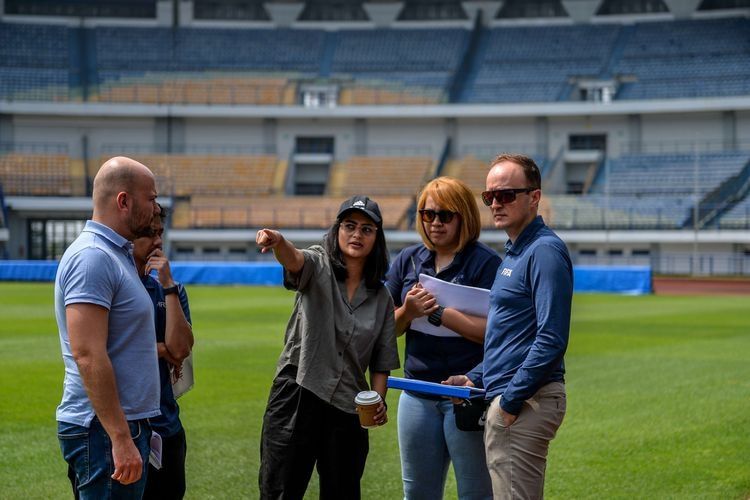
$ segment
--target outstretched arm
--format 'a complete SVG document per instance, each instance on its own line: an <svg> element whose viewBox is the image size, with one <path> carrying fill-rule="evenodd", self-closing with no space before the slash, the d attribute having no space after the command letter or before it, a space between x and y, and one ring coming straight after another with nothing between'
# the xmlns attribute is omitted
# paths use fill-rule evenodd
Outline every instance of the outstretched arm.
<svg viewBox="0 0 750 500"><path fill-rule="evenodd" d="M295 274L302 270L304 263L304 257L301 251L296 248L287 240L283 236L279 231L264 228L258 231L256 235L256 245L260 248L262 253L266 253L269 250L273 250L276 259L289 272Z"/></svg>

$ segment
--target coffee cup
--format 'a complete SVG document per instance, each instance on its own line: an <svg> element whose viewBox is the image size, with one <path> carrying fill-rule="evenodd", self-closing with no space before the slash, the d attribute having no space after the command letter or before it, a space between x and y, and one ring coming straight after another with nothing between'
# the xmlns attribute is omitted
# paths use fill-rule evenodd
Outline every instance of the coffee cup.
<svg viewBox="0 0 750 500"><path fill-rule="evenodd" d="M374 421L374 417L380 404L382 399L378 392L374 391L362 391L355 396L355 401L357 412L358 413L361 427L367 429L373 428L379 425Z"/></svg>

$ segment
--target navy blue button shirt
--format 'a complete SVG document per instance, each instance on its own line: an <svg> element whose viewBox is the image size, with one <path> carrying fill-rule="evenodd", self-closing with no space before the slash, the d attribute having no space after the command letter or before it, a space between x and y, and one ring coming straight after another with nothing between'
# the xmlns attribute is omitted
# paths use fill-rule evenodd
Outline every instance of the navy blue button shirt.
<svg viewBox="0 0 750 500"><path fill-rule="evenodd" d="M486 332L483 364L467 375L474 381L483 370L482 381L489 399L502 395L501 406L508 413L519 415L523 403L547 383L564 380L564 354L568 344L573 285L572 265L566 245L538 216L523 230L514 243L506 242L506 254L490 293L490 309Z"/></svg>
<svg viewBox="0 0 750 500"><path fill-rule="evenodd" d="M182 429L181 422L179 418L179 407L173 393L168 364L163 358L158 358L161 394L160 401L161 415L150 419L153 429L163 437L169 437L174 435ZM154 305L156 333L156 342L165 342L166 318L166 300L163 288L153 276L148 275L141 279ZM178 283L178 296L187 321L191 322L187 293L183 286Z"/></svg>
<svg viewBox="0 0 750 500"><path fill-rule="evenodd" d="M452 283L489 289L492 285L501 260L498 254L483 243L475 242L468 245L454 257L453 262L438 273L435 272L435 254L422 244L411 246L403 249L393 262L386 277L386 284L397 308L402 305L407 292L418 282L419 273L423 273ZM410 329L406 332L406 345L404 371L407 378L437 382L447 379L451 375L465 373L482 361L483 346L462 337L442 337L424 334ZM430 397L423 394L413 394L419 397Z"/></svg>

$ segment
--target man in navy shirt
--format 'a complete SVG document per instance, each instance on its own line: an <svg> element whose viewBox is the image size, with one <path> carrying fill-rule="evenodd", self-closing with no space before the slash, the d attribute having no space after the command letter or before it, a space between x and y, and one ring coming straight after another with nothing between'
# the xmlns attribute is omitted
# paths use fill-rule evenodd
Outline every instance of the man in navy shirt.
<svg viewBox="0 0 750 500"><path fill-rule="evenodd" d="M489 403L485 433L485 448L492 484L494 498L542 498L548 447L563 419L566 408L563 359L568 343L573 284L572 266L566 246L537 214L541 195L541 175L533 159L520 155L501 155L494 160L487 178L487 191L482 194L483 202L491 208L495 226L507 232L506 253L490 292L490 308L485 337L483 362L468 374L451 377L445 382L456 385L484 385Z"/></svg>
<svg viewBox="0 0 750 500"><path fill-rule="evenodd" d="M150 420L153 430L162 437L161 468L149 467L143 499L182 499L186 489L185 475L186 437L179 415L179 407L172 389L173 379L179 376L183 362L191 352L194 342L188 298L184 287L173 279L169 262L163 251L163 241L164 221L167 215L166 210L160 206L160 215L154 218L151 235L134 240L134 257L139 275L153 303L155 320L157 353L159 358L159 375L161 391L160 404L161 415Z"/></svg>

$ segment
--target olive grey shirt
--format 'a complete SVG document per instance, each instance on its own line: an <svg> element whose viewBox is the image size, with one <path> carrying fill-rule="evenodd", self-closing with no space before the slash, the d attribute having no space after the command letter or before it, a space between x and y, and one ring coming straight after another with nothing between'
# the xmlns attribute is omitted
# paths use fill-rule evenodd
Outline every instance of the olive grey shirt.
<svg viewBox="0 0 750 500"><path fill-rule="evenodd" d="M387 372L400 366L395 333L394 306L387 288L370 289L361 281L350 304L348 298L345 283L336 280L328 255L322 247L316 245L302 251L304 258L303 270L295 274L284 271L284 286L297 292L294 309L287 326L284 349L277 364L277 375L287 365L297 366L296 383L313 393L322 400L345 412L356 413L354 399L358 392L370 389L364 373L368 368L372 372Z"/></svg>

